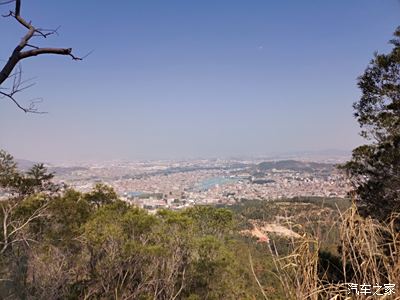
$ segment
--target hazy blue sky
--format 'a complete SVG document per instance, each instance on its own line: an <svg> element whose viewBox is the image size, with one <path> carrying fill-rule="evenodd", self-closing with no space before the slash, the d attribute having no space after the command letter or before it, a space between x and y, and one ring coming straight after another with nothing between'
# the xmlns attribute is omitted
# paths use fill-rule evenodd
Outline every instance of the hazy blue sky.
<svg viewBox="0 0 400 300"><path fill-rule="evenodd" d="M45 115L27 115L5 100L0 101L0 146L20 158L46 161L163 158L210 156L253 155L304 150L351 149L360 143L357 124L352 116L352 103L360 97L355 80L364 70L374 51L388 51L388 42L400 19L400 2L395 0L354 0L316 1L306 0L258 1L212 0L190 1L184 0L76 1L24 0L22 12L25 18L44 28L61 26L60 36L41 41L41 45L73 47L79 56L95 50L84 62L75 62L66 57L44 56L23 61L25 78L36 78L37 85L19 96L21 100L42 97L41 109L50 112ZM0 59L6 59L25 31L14 20L0 18ZM5 13L12 7L0 6L0 12Z"/></svg>

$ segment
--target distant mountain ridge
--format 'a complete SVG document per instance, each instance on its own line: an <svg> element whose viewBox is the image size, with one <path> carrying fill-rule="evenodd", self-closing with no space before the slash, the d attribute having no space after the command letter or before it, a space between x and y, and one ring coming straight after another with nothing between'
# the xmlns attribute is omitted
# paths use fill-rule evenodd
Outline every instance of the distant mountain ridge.
<svg viewBox="0 0 400 300"><path fill-rule="evenodd" d="M59 175L63 175L68 174L75 171L83 171L88 169L86 167L74 166L68 167L54 166L50 164L44 163L44 164L50 173L51 172L55 173ZM24 159L16 159L17 167L21 170L26 171L32 168L34 165L40 163Z"/></svg>
<svg viewBox="0 0 400 300"><path fill-rule="evenodd" d="M271 161L259 163L256 167L259 171L266 171L274 169L279 170L285 170L302 171L309 172L317 170L331 170L335 168L335 164L327 163L310 162L306 162L294 160L281 160L279 161Z"/></svg>

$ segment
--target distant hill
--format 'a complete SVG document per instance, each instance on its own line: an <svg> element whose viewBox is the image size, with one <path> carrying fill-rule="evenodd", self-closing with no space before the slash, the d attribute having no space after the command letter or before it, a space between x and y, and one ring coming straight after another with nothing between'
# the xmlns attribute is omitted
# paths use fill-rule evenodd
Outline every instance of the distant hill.
<svg viewBox="0 0 400 300"><path fill-rule="evenodd" d="M324 163L310 162L305 162L293 160L282 160L280 161L271 161L259 163L256 167L258 171L268 171L273 169L280 170L291 170L296 171L309 172L323 170L333 170L336 166L333 164Z"/></svg>
<svg viewBox="0 0 400 300"><path fill-rule="evenodd" d="M49 172L51 172L55 173L59 175L64 175L69 174L75 171L84 171L88 169L85 167L71 166L73 167L64 167L54 166L44 163L47 168ZM18 169L25 171L29 170L34 165L39 163L37 162L36 162L24 159L18 159L14 160L16 161Z"/></svg>
<svg viewBox="0 0 400 300"><path fill-rule="evenodd" d="M30 160L21 159L17 159L15 160L19 169L23 170L27 170L31 168L35 164L37 164L37 162L30 161Z"/></svg>
<svg viewBox="0 0 400 300"><path fill-rule="evenodd" d="M48 167L48 169L49 171L57 174L58 175L64 175L69 174L76 171L84 171L89 169L85 167Z"/></svg>

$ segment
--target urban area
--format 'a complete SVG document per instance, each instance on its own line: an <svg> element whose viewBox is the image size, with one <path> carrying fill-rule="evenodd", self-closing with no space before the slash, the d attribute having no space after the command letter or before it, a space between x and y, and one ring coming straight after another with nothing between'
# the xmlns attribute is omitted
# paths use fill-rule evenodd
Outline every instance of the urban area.
<svg viewBox="0 0 400 300"><path fill-rule="evenodd" d="M112 186L122 199L130 203L149 210L155 210L159 208L181 209L193 205L212 204L231 205L243 200L272 200L277 199L309 196L333 198L345 197L350 189L350 182L337 167L337 163L317 162L290 160L267 161L243 160L207 159L203 160L173 161L121 162L88 163L78 166L50 166L49 169L55 173L55 180L60 184L85 192L90 191L95 184L100 183Z"/></svg>

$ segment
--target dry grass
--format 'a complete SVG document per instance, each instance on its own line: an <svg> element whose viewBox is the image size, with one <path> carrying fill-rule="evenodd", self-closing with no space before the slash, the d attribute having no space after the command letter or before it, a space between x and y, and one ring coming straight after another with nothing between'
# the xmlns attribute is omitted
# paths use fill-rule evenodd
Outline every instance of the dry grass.
<svg viewBox="0 0 400 300"><path fill-rule="evenodd" d="M344 279L334 282L327 280L328 276L319 273L319 258L320 242L318 237L306 233L297 239L292 239L293 250L289 255L282 257L270 248L274 260L277 273L286 295L286 299L396 299L400 299L400 233L395 230L394 223L399 216L394 216L386 223L381 223L369 218L364 218L360 216L355 205L340 215L338 224L340 231L341 277ZM380 296L372 295L377 289L373 289L373 285L383 285L388 283L395 284L395 294L390 296ZM348 294L348 283L371 285L371 294L358 295L354 294ZM384 294L383 287L379 292Z"/></svg>

